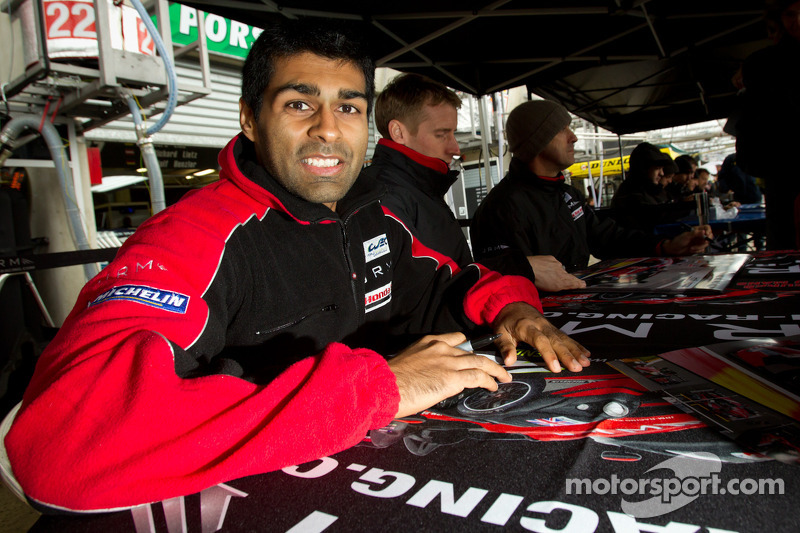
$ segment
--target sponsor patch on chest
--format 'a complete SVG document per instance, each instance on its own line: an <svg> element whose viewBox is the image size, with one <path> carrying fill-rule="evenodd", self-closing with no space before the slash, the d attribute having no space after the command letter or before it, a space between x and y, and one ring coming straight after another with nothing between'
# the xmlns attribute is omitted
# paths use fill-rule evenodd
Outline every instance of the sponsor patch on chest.
<svg viewBox="0 0 800 533"><path fill-rule="evenodd" d="M157 308L176 313L185 314L188 308L189 296L177 292L158 289L142 285L122 285L111 289L100 295L88 305L91 306L114 300L125 300Z"/></svg>
<svg viewBox="0 0 800 533"><path fill-rule="evenodd" d="M365 294L365 313L368 313L376 309L385 305L391 301L391 289L392 287L391 282L385 285Z"/></svg>
<svg viewBox="0 0 800 533"><path fill-rule="evenodd" d="M573 199L569 193L564 192L564 201L571 213L573 220L576 220L583 216L584 214L583 206L581 201L577 199Z"/></svg>
<svg viewBox="0 0 800 533"><path fill-rule="evenodd" d="M383 234L363 242L365 259L365 262L369 262L382 256L390 253L389 243L386 234Z"/></svg>

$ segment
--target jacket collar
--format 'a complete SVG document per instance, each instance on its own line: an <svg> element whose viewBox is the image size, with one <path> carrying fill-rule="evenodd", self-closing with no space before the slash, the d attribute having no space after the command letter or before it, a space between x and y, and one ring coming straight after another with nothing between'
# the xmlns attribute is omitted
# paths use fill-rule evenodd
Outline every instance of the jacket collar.
<svg viewBox="0 0 800 533"><path fill-rule="evenodd" d="M459 176L459 172L450 169L447 163L440 159L427 156L405 146L388 139L383 138L378 141L373 159L373 163L385 160L389 163L404 170L401 177L407 180L415 187L433 196L443 197Z"/></svg>
<svg viewBox="0 0 800 533"><path fill-rule="evenodd" d="M220 179L230 181L254 199L272 208L283 212L297 221L304 224L337 220L380 198L382 189L373 184L359 178L341 200L337 202L336 214L322 204L309 202L290 193L258 163L253 143L241 133L231 140L220 153L218 159L221 168Z"/></svg>
<svg viewBox="0 0 800 533"><path fill-rule="evenodd" d="M557 176L553 177L541 176L532 172L527 163L513 156L509 166L509 174L514 181L518 181L532 185L545 186L559 186L565 183L565 177L560 171Z"/></svg>
<svg viewBox="0 0 800 533"><path fill-rule="evenodd" d="M442 174L447 174L450 170L449 165L444 161L438 158L427 156L405 146L385 138L381 138L378 142L379 145L386 146L402 153L417 163L421 165L425 166Z"/></svg>

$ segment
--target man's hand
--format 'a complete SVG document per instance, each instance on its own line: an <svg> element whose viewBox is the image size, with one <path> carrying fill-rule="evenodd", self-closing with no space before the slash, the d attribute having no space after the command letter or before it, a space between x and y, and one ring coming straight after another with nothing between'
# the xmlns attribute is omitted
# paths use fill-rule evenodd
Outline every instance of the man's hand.
<svg viewBox="0 0 800 533"><path fill-rule="evenodd" d="M554 372L561 372L561 364L571 371L578 372L590 364L588 350L562 332L552 324L537 310L528 304L519 302L508 305L501 310L492 325L495 332L503 335L496 342L506 365L512 365L516 360L516 347L519 342L525 342L538 350L550 370Z"/></svg>
<svg viewBox="0 0 800 533"><path fill-rule="evenodd" d="M540 255L538 256L526 256L533 270L535 278L534 284L540 291L555 292L566 290L585 288L587 283L568 273L563 266L554 256L548 255Z"/></svg>
<svg viewBox="0 0 800 533"><path fill-rule="evenodd" d="M709 239L713 239L713 231L709 225L694 227L691 231L687 231L665 242L663 246L664 251L667 255L678 256L689 255L702 252L708 247Z"/></svg>
<svg viewBox="0 0 800 533"><path fill-rule="evenodd" d="M397 418L408 416L430 407L443 400L459 393L466 388L481 387L491 391L497 390L497 380L509 383L512 379L506 370L486 357L473 355L454 347L467 339L463 333L449 333L447 334L426 336L405 349L388 361L390 369L394 372L401 398Z"/></svg>

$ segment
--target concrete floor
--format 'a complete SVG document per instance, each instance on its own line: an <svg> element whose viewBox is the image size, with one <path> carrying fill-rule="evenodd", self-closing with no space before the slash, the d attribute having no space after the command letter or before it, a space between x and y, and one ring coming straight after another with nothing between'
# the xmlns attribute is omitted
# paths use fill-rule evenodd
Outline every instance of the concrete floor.
<svg viewBox="0 0 800 533"><path fill-rule="evenodd" d="M39 517L40 514L18 498L4 483L0 482L0 529L6 533L25 533L30 529Z"/></svg>

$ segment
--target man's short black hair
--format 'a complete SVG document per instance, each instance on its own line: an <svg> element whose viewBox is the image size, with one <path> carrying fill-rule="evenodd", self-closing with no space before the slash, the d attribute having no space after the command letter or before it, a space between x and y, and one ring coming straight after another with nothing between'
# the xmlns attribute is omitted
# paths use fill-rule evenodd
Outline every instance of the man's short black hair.
<svg viewBox="0 0 800 533"><path fill-rule="evenodd" d="M367 113L371 113L375 90L374 79L375 65L366 44L360 37L365 34L366 28L359 24L340 21L331 21L323 19L299 19L279 21L266 27L253 45L247 57L242 70L242 97L257 120L263 101L263 94L267 87L274 72L276 60L306 52L330 59L353 62L364 73L368 108Z"/></svg>
<svg viewBox="0 0 800 533"><path fill-rule="evenodd" d="M675 162L677 165L680 173L689 174L693 174L695 169L692 167L697 167L697 161L692 157L688 155L684 154L679 156L675 158Z"/></svg>

